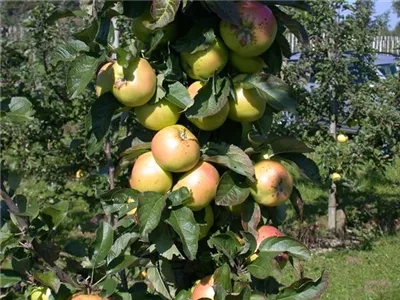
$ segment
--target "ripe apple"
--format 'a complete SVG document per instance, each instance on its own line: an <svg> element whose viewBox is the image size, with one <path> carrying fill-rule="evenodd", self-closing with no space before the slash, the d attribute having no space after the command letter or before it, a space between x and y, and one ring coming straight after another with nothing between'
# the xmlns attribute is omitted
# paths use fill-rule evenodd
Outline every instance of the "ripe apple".
<svg viewBox="0 0 400 300"><path fill-rule="evenodd" d="M140 58L136 58L130 62L127 68L125 68L117 63L114 63L113 67L115 80L112 91L115 97L123 104L129 107L133 107L140 106L148 102L153 96L156 90L156 73L146 59Z"/></svg>
<svg viewBox="0 0 400 300"><path fill-rule="evenodd" d="M215 114L207 117L199 118L188 118L189 121L195 125L200 129L206 131L212 131L218 128L223 125L227 118L229 111L229 103L227 102L221 110ZM200 81L194 81L188 88L188 92L190 96L193 100L203 85Z"/></svg>
<svg viewBox="0 0 400 300"><path fill-rule="evenodd" d="M232 50L236 52L241 56L250 57L258 56L267 50L271 46L275 39L278 27L276 20L271 10L263 4L255 1L245 1L236 3L241 19L241 24L238 26L227 22L223 20L220 23L220 33L225 44Z"/></svg>
<svg viewBox="0 0 400 300"><path fill-rule="evenodd" d="M240 73L244 73L249 74L256 73L260 71L265 67L265 63L263 59L262 58L258 56L254 57L247 57L241 56L235 52L231 50L229 59L233 67L237 69Z"/></svg>
<svg viewBox="0 0 400 300"><path fill-rule="evenodd" d="M206 237L209 231L213 225L214 223L214 216L212 208L210 205L209 205L204 208L204 220L205 224L199 224L200 229L199 236L199 240L200 240Z"/></svg>
<svg viewBox="0 0 400 300"><path fill-rule="evenodd" d="M151 148L155 161L164 169L171 172L185 172L191 170L198 163L200 156L200 148L199 143L195 135L182 125L176 124L161 129L153 138L151 144Z"/></svg>
<svg viewBox="0 0 400 300"><path fill-rule="evenodd" d="M198 51L194 53L184 52L181 53L181 63L184 70L192 79L198 80L202 79L205 80L211 77L215 72L217 73L221 71L225 66L228 61L228 51L226 47L223 42L217 38L213 45L206 49Z"/></svg>
<svg viewBox="0 0 400 300"><path fill-rule="evenodd" d="M290 197L293 187L293 181L290 174L281 163L270 160L261 160L255 164L255 183L249 183L250 191L255 201L260 204L266 206L277 206L282 204Z"/></svg>
<svg viewBox="0 0 400 300"><path fill-rule="evenodd" d="M214 299L214 297L215 293L213 288L214 280L213 276L211 275L206 277L201 280L195 286L192 293L191 300L196 300L205 298Z"/></svg>
<svg viewBox="0 0 400 300"><path fill-rule="evenodd" d="M94 294L81 294L72 297L71 300L106 300L109 298L103 298L98 295Z"/></svg>
<svg viewBox="0 0 400 300"><path fill-rule="evenodd" d="M146 10L143 14L133 20L133 32L138 39L145 43L149 43L151 40L151 36L154 31L144 26L154 21L151 15L150 10ZM159 44L165 44L169 41L175 40L177 36L177 26L175 22L172 22L163 28L164 35Z"/></svg>
<svg viewBox="0 0 400 300"><path fill-rule="evenodd" d="M272 226L267 225L261 226L258 230L258 236L256 240L257 244L256 252L258 250L260 245L261 245L261 242L268 238L273 237L285 236L284 235L284 234L276 228ZM280 268L282 269L285 267L289 257L286 253L282 253L278 255L275 258L279 264ZM253 254L248 260L248 262L251 262L258 258L258 254Z"/></svg>
<svg viewBox="0 0 400 300"><path fill-rule="evenodd" d="M95 85L96 96L99 97L103 94L107 92L109 92L113 90L114 78L113 63L109 62L108 62L101 67L97 75L96 80L96 87Z"/></svg>
<svg viewBox="0 0 400 300"><path fill-rule="evenodd" d="M243 80L247 75L245 74L239 74L233 78L236 99L230 99L229 104L230 108L229 111L228 118L234 121L241 122L253 122L261 118L266 108L266 102L261 96L255 88L248 89L244 89L241 84Z"/></svg>
<svg viewBox="0 0 400 300"><path fill-rule="evenodd" d="M132 169L131 176L129 181L130 187L137 190L141 192L150 191L161 193L165 193L171 189L173 181L171 173L161 168L156 162L153 156L152 152L146 152L137 158Z"/></svg>
<svg viewBox="0 0 400 300"><path fill-rule="evenodd" d="M218 172L213 165L207 162L200 161L193 169L186 173L181 177L173 188L174 191L184 186L186 186L192 194L192 197L190 202L185 203L185 205L194 211L200 210L206 207L215 198L217 190L218 183L220 178Z"/></svg>
<svg viewBox="0 0 400 300"><path fill-rule="evenodd" d="M337 136L337 141L341 143L344 143L348 141L348 136L344 134L343 135L342 133Z"/></svg>
<svg viewBox="0 0 400 300"><path fill-rule="evenodd" d="M30 299L33 300L49 300L49 296L51 295L51 291L48 287L40 286L41 287L34 288L32 291L30 295Z"/></svg>
<svg viewBox="0 0 400 300"><path fill-rule="evenodd" d="M135 107L135 113L138 120L140 124L146 128L151 130L158 131L168 126L176 124L179 119L181 109L177 106L170 102L165 99L163 99L156 103L147 103L141 106Z"/></svg>

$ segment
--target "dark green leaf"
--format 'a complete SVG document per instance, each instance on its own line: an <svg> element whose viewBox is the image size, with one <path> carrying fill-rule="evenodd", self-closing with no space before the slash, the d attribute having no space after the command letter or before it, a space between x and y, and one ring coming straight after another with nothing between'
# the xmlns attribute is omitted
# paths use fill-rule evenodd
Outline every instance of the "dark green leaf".
<svg viewBox="0 0 400 300"><path fill-rule="evenodd" d="M321 297L328 287L329 281L329 277L327 272L323 271L320 278L315 281L307 278L304 278L294 283L290 286L282 289L278 295L277 299L293 300L304 299L320 299Z"/></svg>
<svg viewBox="0 0 400 300"><path fill-rule="evenodd" d="M283 153L277 156L278 160L280 158L294 166L298 171L300 175L314 182L314 183L321 184L321 178L317 164L311 159L302 154L296 153ZM311 152L313 151L309 151L307 152Z"/></svg>
<svg viewBox="0 0 400 300"><path fill-rule="evenodd" d="M280 34L279 30L276 36L276 40L280 48L282 55L286 57L286 58L290 58L292 53L291 54L291 50L289 42L285 36L281 33Z"/></svg>
<svg viewBox="0 0 400 300"><path fill-rule="evenodd" d="M228 264L224 263L222 266L215 270L215 271L213 275L214 280L214 284L219 285L221 285L225 291L229 292L232 290L231 279L231 270Z"/></svg>
<svg viewBox="0 0 400 300"><path fill-rule="evenodd" d="M40 211L39 210L39 205L36 199L37 198L33 198L28 202L27 202L23 210L21 208L20 211L19 216L26 216L30 218L30 220L32 220L38 216Z"/></svg>
<svg viewBox="0 0 400 300"><path fill-rule="evenodd" d="M238 147L234 145L229 145L225 143L217 143L211 142L206 145L206 149L202 158L206 161L216 163L228 168L236 173L247 177L250 181L254 181L254 169L253 164L248 155L242 150Z"/></svg>
<svg viewBox="0 0 400 300"><path fill-rule="evenodd" d="M177 295L175 299L176 300L191 300L191 292L186 290L181 290Z"/></svg>
<svg viewBox="0 0 400 300"><path fill-rule="evenodd" d="M236 255L240 252L241 246L241 245L237 239L232 233L228 232L229 233L223 233L215 235L214 235L208 240L208 244L210 248L215 248L219 251L225 254L227 257L232 259L236 257Z"/></svg>
<svg viewBox="0 0 400 300"><path fill-rule="evenodd" d="M264 279L270 276L276 277L274 278L280 277L280 268L278 263L274 258L276 255L276 253L270 253L262 252L258 255L257 259L247 266L247 268L251 275L259 279Z"/></svg>
<svg viewBox="0 0 400 300"><path fill-rule="evenodd" d="M71 99L76 97L83 92L86 87L91 81L95 75L97 70L101 63L103 63L105 59L105 55L103 52L103 55L99 57L94 57L82 54L72 61L69 67L67 74L67 89L69 96Z"/></svg>
<svg viewBox="0 0 400 300"><path fill-rule="evenodd" d="M269 145L274 155L286 153L309 153L314 151L313 149L308 147L304 142L300 141L295 138L288 136L274 136L270 135L267 140L265 144ZM285 156L283 155L279 155L283 157Z"/></svg>
<svg viewBox="0 0 400 300"><path fill-rule="evenodd" d="M36 280L37 280L43 285L49 287L57 293L60 287L60 279L52 272L51 271L45 272L34 271L33 274Z"/></svg>
<svg viewBox="0 0 400 300"><path fill-rule="evenodd" d="M154 50L159 46L164 37L164 31L160 29L153 31L152 33L150 41L150 45L149 49L146 53L146 57L149 57Z"/></svg>
<svg viewBox="0 0 400 300"><path fill-rule="evenodd" d="M188 107L193 104L193 100L190 97L188 93L187 89L183 84L178 81L168 85L167 90L166 99L177 106L184 110Z"/></svg>
<svg viewBox="0 0 400 300"><path fill-rule="evenodd" d="M198 92L194 99L193 105L189 106L185 113L186 116L192 118L202 118L207 117L213 115L217 113L225 106L228 101L228 97L230 92L231 86L230 81L226 78L219 78L215 81L210 79Z"/></svg>
<svg viewBox="0 0 400 300"><path fill-rule="evenodd" d="M152 2L148 1L123 1L123 7L124 15L130 18L135 18L139 17L142 13L144 13L147 8L148 10L148 5Z"/></svg>
<svg viewBox="0 0 400 300"><path fill-rule="evenodd" d="M293 185L293 189L289 199L290 199L291 202L296 212L301 221L303 218L304 203L299 190L294 186Z"/></svg>
<svg viewBox="0 0 400 300"><path fill-rule="evenodd" d="M199 226L196 221L194 217L193 213L189 208L185 207L181 207L171 211L169 218L165 221L174 229L174 231L178 234L183 245L183 249L186 255L190 260L194 260L196 256L198 248Z"/></svg>
<svg viewBox="0 0 400 300"><path fill-rule="evenodd" d="M99 29L99 25L98 20L94 20L90 25L90 26L77 33L74 34L74 37L84 42L85 44L90 45L92 44L96 37L97 33Z"/></svg>
<svg viewBox="0 0 400 300"><path fill-rule="evenodd" d="M158 262L158 266L149 267L147 270L147 278L151 283L155 290L161 295L167 299L172 299L170 292L170 288L167 281L173 281L173 276L171 267L169 261L165 260L161 260Z"/></svg>
<svg viewBox="0 0 400 300"><path fill-rule="evenodd" d="M297 106L297 101L293 97L291 88L284 82L279 78L275 76L266 74L258 73L259 74L250 75L246 77L244 82L244 86L249 88L253 87L258 89L265 99L270 106L280 111L283 110L291 111L294 112Z"/></svg>
<svg viewBox="0 0 400 300"><path fill-rule="evenodd" d="M73 40L68 42L57 45L55 49L51 52L50 57L50 61L52 64L56 64L60 61L65 62L69 62L73 61L80 52L87 52L90 50L88 46L83 42L79 40Z"/></svg>
<svg viewBox="0 0 400 300"><path fill-rule="evenodd" d="M102 204L104 210L107 215L110 215L117 212L122 215L137 207L137 200L140 192L129 188L117 188L105 193L98 196L103 199ZM129 199L134 200L134 201L128 204Z"/></svg>
<svg viewBox="0 0 400 300"><path fill-rule="evenodd" d="M33 117L32 117L35 112L32 107L32 105L30 101L24 97L12 97L7 111L6 116L12 120L13 121L19 123L33 120Z"/></svg>
<svg viewBox="0 0 400 300"><path fill-rule="evenodd" d="M117 273L122 270L127 268L136 262L138 259L137 257L129 255L123 255L117 257L110 261L110 262L107 266L107 274L109 275Z"/></svg>
<svg viewBox="0 0 400 300"><path fill-rule="evenodd" d="M222 176L219 182L217 192L215 199L215 202L217 205L224 206L236 205L242 203L246 200L250 193L247 183L243 176L237 174L232 171L226 171Z"/></svg>
<svg viewBox="0 0 400 300"><path fill-rule="evenodd" d="M269 133L272 126L273 120L273 114L271 110L267 107L263 115L260 119L256 121L257 126L263 136L263 137L267 137Z"/></svg>
<svg viewBox="0 0 400 300"><path fill-rule="evenodd" d="M229 23L239 26L241 23L241 19L237 7L233 1L224 1L206 0L207 5L211 10L217 14L219 18Z"/></svg>
<svg viewBox="0 0 400 300"><path fill-rule="evenodd" d="M112 25L111 20L110 18L101 18L100 23L100 27L95 38L95 41L100 44L104 46L108 46L109 32Z"/></svg>
<svg viewBox="0 0 400 300"><path fill-rule="evenodd" d="M241 223L244 230L249 232L255 236L257 236L258 235L257 230L259 222L260 224L261 218L261 211L259 206L256 202L252 201L245 201L242 207L241 218Z"/></svg>
<svg viewBox="0 0 400 300"><path fill-rule="evenodd" d="M52 24L56 21L63 18L70 17L74 17L79 16L81 17L85 15L85 13L81 11L72 11L68 9L64 8L59 8L61 9L57 9L46 19L46 23L50 25Z"/></svg>
<svg viewBox="0 0 400 300"><path fill-rule="evenodd" d="M166 196L155 192L144 192L139 195L139 201L137 213L140 230L142 236L147 236L152 230L156 228L160 221L162 213L165 207L166 203Z"/></svg>
<svg viewBox="0 0 400 300"><path fill-rule="evenodd" d="M17 272L9 270L2 270L0 273L0 287L2 288L6 288L11 287L15 284L21 281L22 279Z"/></svg>
<svg viewBox="0 0 400 300"><path fill-rule="evenodd" d="M115 293L117 289L117 283L116 279L108 277L99 284L100 289L101 287L101 292L100 296L103 297L108 297Z"/></svg>
<svg viewBox="0 0 400 300"><path fill-rule="evenodd" d="M214 290L214 297L211 299L216 300L225 300L228 293L226 291L222 286L218 284L214 284L212 287ZM207 297L206 299L208 299Z"/></svg>
<svg viewBox="0 0 400 300"><path fill-rule="evenodd" d="M199 25L200 26L193 26L185 36L177 40L172 46L176 51L181 52L195 53L199 51L205 50L214 44L215 40L215 36L213 28L205 28Z"/></svg>
<svg viewBox="0 0 400 300"><path fill-rule="evenodd" d="M168 199L171 200L172 204L172 206L177 206L181 205L186 202L186 201L191 199L192 195L188 188L186 187L182 187L177 190L173 191L168 194Z"/></svg>
<svg viewBox="0 0 400 300"><path fill-rule="evenodd" d="M174 21L176 12L177 12L180 4L180 0L153 0L151 8L151 14L154 20L153 23L148 24L148 28L153 30L158 28L162 28Z"/></svg>
<svg viewBox="0 0 400 300"><path fill-rule="evenodd" d="M250 300L250 299L254 300L255 299L251 298L251 289L247 286L246 286L239 292L241 293L232 293L229 295L227 295L226 300Z"/></svg>
<svg viewBox="0 0 400 300"><path fill-rule="evenodd" d="M286 236L279 237L274 237L268 238L262 241L259 248L259 252L273 252L275 253L286 252L293 256L303 260L308 260L311 256L309 249L304 245L296 240L290 237Z"/></svg>
<svg viewBox="0 0 400 300"><path fill-rule="evenodd" d="M120 154L120 159L118 162L116 169L116 175L118 176L122 171L131 166L132 166L136 158L145 153L149 151L151 147L151 143L138 143L127 149Z"/></svg>
<svg viewBox="0 0 400 300"><path fill-rule="evenodd" d="M275 74L279 74L281 70L283 62L281 47L277 39L276 39L268 50L264 52L261 56L268 68L268 73Z"/></svg>
<svg viewBox="0 0 400 300"><path fill-rule="evenodd" d="M48 226L53 229L57 227L64 219L67 216L69 207L69 203L66 201L62 201L58 203L47 207L43 209L42 214L43 217Z"/></svg>
<svg viewBox="0 0 400 300"><path fill-rule="evenodd" d="M30 271L33 265L33 260L31 256L24 252L22 248L20 248L20 249L16 251L12 257L11 261L12 269L22 274L25 274Z"/></svg>
<svg viewBox="0 0 400 300"><path fill-rule="evenodd" d="M139 233L133 232L127 232L129 233L125 233L117 238L113 244L107 256L107 262L109 263L117 257L124 253L126 249L140 237Z"/></svg>
<svg viewBox="0 0 400 300"><path fill-rule="evenodd" d="M71 255L78 257L84 257L87 255L86 252L86 246L83 242L79 241L71 241L64 247L63 251Z"/></svg>
<svg viewBox="0 0 400 300"><path fill-rule="evenodd" d="M150 240L155 244L157 252L163 257L167 259L172 260L175 256L179 258L183 258L183 256L178 249L173 240L171 236L170 229L168 225L164 223L160 223L152 232L150 235Z"/></svg>
<svg viewBox="0 0 400 300"><path fill-rule="evenodd" d="M114 234L114 230L110 224L106 222L102 222L99 228L97 229L96 234L96 238L94 242L94 251L93 255L91 259L91 263L93 267L94 268L105 259L107 255L108 255L113 243Z"/></svg>
<svg viewBox="0 0 400 300"><path fill-rule="evenodd" d="M271 219L272 223L274 226L278 226L282 224L285 221L286 217L286 204L282 204L282 205L271 207L267 207L269 219Z"/></svg>

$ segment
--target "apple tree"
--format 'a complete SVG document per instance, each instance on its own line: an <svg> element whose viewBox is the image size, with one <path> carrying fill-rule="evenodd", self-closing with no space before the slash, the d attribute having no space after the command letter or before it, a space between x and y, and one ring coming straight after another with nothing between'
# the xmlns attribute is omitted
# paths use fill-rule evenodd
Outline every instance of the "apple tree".
<svg viewBox="0 0 400 300"><path fill-rule="evenodd" d="M291 1L172 1L155 0L151 1L80 1L80 10L56 9L47 21L56 22L62 18L80 18L85 28L72 34L74 38L56 48L57 64L61 73L67 66L65 91L70 99L75 99L84 93L91 92L98 98L92 103L87 103L85 153L89 157L103 154L107 162L108 188L97 194L104 213L99 218L99 226L94 229L93 240L64 240L59 234L68 211L68 204L64 201L42 205L17 193L19 180L12 176L2 176L1 284L5 297L12 299L40 298L57 299L298 299L319 298L328 286L328 274L324 272L316 279L305 277L301 265L312 256L307 246L276 229L285 219L286 203L291 203L301 217L303 212L301 195L286 167L286 163L293 165L300 175L317 182L320 178L317 165L305 154L314 151L303 142L278 130L271 131L273 120L280 111L294 111L298 105L291 88L281 77L283 56L290 57L290 49L284 34L288 29L306 44L308 37L302 25L287 13L287 7L313 14L307 2ZM31 121L33 112L27 99L14 97L2 110L2 115L11 121ZM291 266L296 270L298 278L290 285L282 284L282 273Z"/></svg>

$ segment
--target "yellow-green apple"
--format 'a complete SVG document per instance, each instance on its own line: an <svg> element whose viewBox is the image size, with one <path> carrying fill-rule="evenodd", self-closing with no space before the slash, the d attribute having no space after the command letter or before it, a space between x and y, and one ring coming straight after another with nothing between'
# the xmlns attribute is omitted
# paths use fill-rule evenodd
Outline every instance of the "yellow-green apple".
<svg viewBox="0 0 400 300"><path fill-rule="evenodd" d="M277 22L271 10L265 5L256 1L244 1L236 3L241 19L241 23L237 25L232 24L224 20L220 21L220 33L225 44L232 50L242 56L249 57L257 56L263 53L271 46L275 39L277 32Z"/></svg>
<svg viewBox="0 0 400 300"><path fill-rule="evenodd" d="M192 195L190 201L186 202L185 205L194 211L200 210L206 207L215 198L217 190L218 183L220 178L218 172L214 166L207 162L200 161L193 169L182 175L182 176L173 188L174 191L184 186L188 188Z"/></svg>
<svg viewBox="0 0 400 300"><path fill-rule="evenodd" d="M172 174L159 166L156 162L153 156L152 152L146 152L138 157L135 162L131 172L131 176L129 182L131 188L137 190L141 192L150 191L161 193L165 193L171 189L173 183Z"/></svg>
<svg viewBox="0 0 400 300"><path fill-rule="evenodd" d="M264 206L277 206L283 204L291 195L293 187L293 180L290 174L282 164L278 162L270 160L261 160L254 165L255 173L255 182L250 182L249 185L251 194L256 202Z"/></svg>
<svg viewBox="0 0 400 300"><path fill-rule="evenodd" d="M262 70L265 66L264 60L260 57L259 56L253 57L247 57L241 56L232 50L230 53L230 62L233 67L241 73L245 73L249 74L256 73Z"/></svg>
<svg viewBox="0 0 400 300"><path fill-rule="evenodd" d="M344 143L348 141L348 136L342 133L337 136L337 141L341 143Z"/></svg>
<svg viewBox="0 0 400 300"><path fill-rule="evenodd" d="M132 27L134 35L140 40L145 43L149 43L151 39L151 35L155 31L145 26L154 21L151 15L150 10L147 9L143 14L133 20L133 27ZM164 35L160 42L162 44L175 40L177 36L177 27L176 22L171 22L166 26L162 28Z"/></svg>
<svg viewBox="0 0 400 300"><path fill-rule="evenodd" d="M96 80L96 87L95 85L96 96L99 97L104 93L112 91L114 83L114 78L113 63L109 62L108 62L101 67L97 75Z"/></svg>
<svg viewBox="0 0 400 300"><path fill-rule="evenodd" d="M333 181L338 181L342 179L340 178L342 178L340 174L336 172L332 173L331 177Z"/></svg>
<svg viewBox="0 0 400 300"><path fill-rule="evenodd" d="M143 58L136 58L129 62L127 69L115 62L113 66L115 80L112 91L115 97L124 105L130 107L135 107L140 106L148 102L153 96L156 90L156 75L154 70L151 66L148 61Z"/></svg>
<svg viewBox="0 0 400 300"><path fill-rule="evenodd" d="M216 114L209 116L201 118L188 118L188 120L199 128L205 131L211 131L216 129L223 125L227 118L229 111L229 103L227 102ZM193 100L203 85L203 83L199 81L194 81L188 88L188 92L190 96Z"/></svg>
<svg viewBox="0 0 400 300"><path fill-rule="evenodd" d="M181 53L181 63L183 68L187 75L193 79L198 80L202 79L205 80L211 77L215 73L220 72L225 66L228 61L228 51L226 47L223 42L216 38L215 43L206 49L198 51L194 53L184 52Z"/></svg>
<svg viewBox="0 0 400 300"><path fill-rule="evenodd" d="M191 300L197 300L205 298L214 299L214 297L215 293L213 288L214 280L213 276L211 275L204 278L197 283L192 291Z"/></svg>
<svg viewBox="0 0 400 300"><path fill-rule="evenodd" d="M177 124L175 125L168 126L157 132L157 133L153 138L151 144L151 150L156 162L164 169L171 172L185 172L190 170L198 163L200 156L200 148L198 140L194 134L182 125Z"/></svg>
<svg viewBox="0 0 400 300"><path fill-rule="evenodd" d="M266 102L255 88L247 89L242 88L242 80L248 75L244 74L239 74L233 78L236 99L230 99L229 103L230 107L229 111L228 118L235 121L243 123L248 122L253 122L261 118L266 108Z"/></svg>
<svg viewBox="0 0 400 300"><path fill-rule="evenodd" d="M147 103L141 106L135 107L135 113L138 120L140 124L147 128L151 130L158 131L168 126L176 124L179 119L181 109L177 106L170 102L165 99L163 99L156 103Z"/></svg>
<svg viewBox="0 0 400 300"><path fill-rule="evenodd" d="M209 231L213 225L214 223L214 216L212 208L210 205L209 205L204 208L204 218L202 221L206 222L204 223L199 224L199 230L200 228L199 236L199 240L200 240L206 237Z"/></svg>
<svg viewBox="0 0 400 300"><path fill-rule="evenodd" d="M50 294L51 296L51 290L47 287L41 286L35 288L31 291L30 298L32 300L49 300Z"/></svg>
<svg viewBox="0 0 400 300"><path fill-rule="evenodd" d="M258 250L260 245L261 245L261 242L268 238L273 237L277 237L284 236L284 234L276 228L272 226L266 225L262 226L258 229L258 235L256 240L257 246L256 251ZM285 267L288 260L288 256L286 253L282 252L282 253L276 256L275 259L278 263L281 269ZM258 254L254 253L248 260L248 262L251 262L255 260L258 256Z"/></svg>

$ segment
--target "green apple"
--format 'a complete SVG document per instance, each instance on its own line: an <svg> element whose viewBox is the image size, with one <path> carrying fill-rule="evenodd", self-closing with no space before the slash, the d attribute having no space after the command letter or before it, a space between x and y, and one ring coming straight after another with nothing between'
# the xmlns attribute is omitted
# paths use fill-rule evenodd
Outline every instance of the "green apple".
<svg viewBox="0 0 400 300"><path fill-rule="evenodd" d="M140 124L147 128L151 130L158 131L168 126L176 124L179 119L181 109L177 106L170 102L165 99L163 99L156 103L147 103L141 106L135 107L135 113L138 120Z"/></svg>

